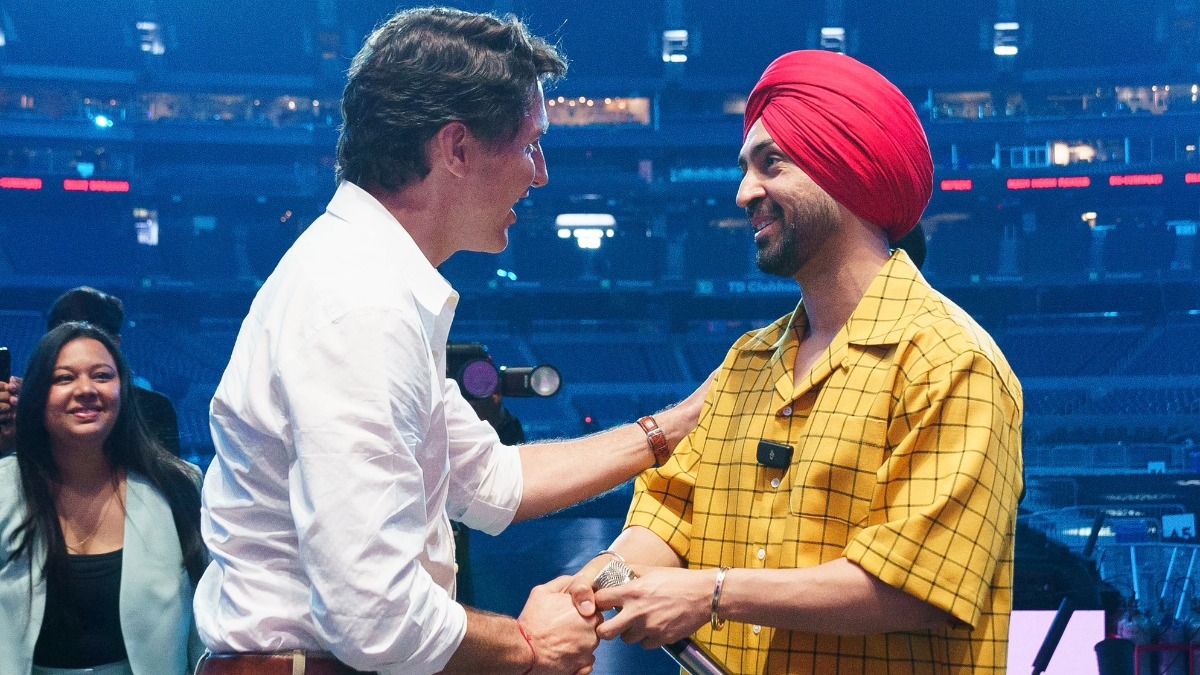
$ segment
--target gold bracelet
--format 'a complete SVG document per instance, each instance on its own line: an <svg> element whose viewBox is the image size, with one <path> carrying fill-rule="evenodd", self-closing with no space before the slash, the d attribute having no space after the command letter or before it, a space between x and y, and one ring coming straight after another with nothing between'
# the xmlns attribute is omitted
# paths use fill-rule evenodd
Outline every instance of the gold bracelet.
<svg viewBox="0 0 1200 675"><path fill-rule="evenodd" d="M710 624L713 631L718 631L723 628L725 621L719 617L719 606L722 589L726 574L730 568L723 566L718 570L711 606L711 611Z"/></svg>

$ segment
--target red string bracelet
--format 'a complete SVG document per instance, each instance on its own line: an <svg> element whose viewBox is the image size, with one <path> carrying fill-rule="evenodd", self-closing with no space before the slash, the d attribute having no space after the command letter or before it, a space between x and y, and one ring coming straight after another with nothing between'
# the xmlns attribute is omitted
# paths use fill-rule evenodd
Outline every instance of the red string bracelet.
<svg viewBox="0 0 1200 675"><path fill-rule="evenodd" d="M519 632L528 644L531 651L532 659L530 666L521 675L529 675L533 670L537 662L537 654L531 637L520 622L518 620L517 624Z"/></svg>

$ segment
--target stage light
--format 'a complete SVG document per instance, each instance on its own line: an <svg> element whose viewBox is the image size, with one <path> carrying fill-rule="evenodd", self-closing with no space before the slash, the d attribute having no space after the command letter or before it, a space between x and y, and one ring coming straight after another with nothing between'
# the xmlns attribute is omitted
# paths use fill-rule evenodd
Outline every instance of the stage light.
<svg viewBox="0 0 1200 675"><path fill-rule="evenodd" d="M683 63L687 61L688 57L687 53L689 38L688 30L677 29L675 30L664 30L662 34L662 58L663 62L672 63Z"/></svg>
<svg viewBox="0 0 1200 675"><path fill-rule="evenodd" d="M163 39L163 28L159 23L152 21L139 21L134 24L139 36L140 50L145 53L156 56L164 55L166 50L165 43Z"/></svg>
<svg viewBox="0 0 1200 675"><path fill-rule="evenodd" d="M100 114L93 117L93 122L97 128L111 128L113 125L113 121L105 115Z"/></svg>
<svg viewBox="0 0 1200 675"><path fill-rule="evenodd" d="M577 242L577 246L582 249L595 250L601 247L604 231L597 228L577 228L571 231Z"/></svg>
<svg viewBox="0 0 1200 675"><path fill-rule="evenodd" d="M822 50L842 54L846 54L846 32L844 27L822 27L820 30L820 47Z"/></svg>
<svg viewBox="0 0 1200 675"><path fill-rule="evenodd" d="M572 237L576 239L577 246L582 249L594 250L600 248L604 238L612 238L615 234L616 219L612 214L604 213L564 213L557 216L555 222L559 238L567 239Z"/></svg>
<svg viewBox="0 0 1200 675"><path fill-rule="evenodd" d="M993 55L1004 57L1012 57L1017 55L1019 51L1018 45L1019 39L1020 24L1014 21L994 22L993 31Z"/></svg>

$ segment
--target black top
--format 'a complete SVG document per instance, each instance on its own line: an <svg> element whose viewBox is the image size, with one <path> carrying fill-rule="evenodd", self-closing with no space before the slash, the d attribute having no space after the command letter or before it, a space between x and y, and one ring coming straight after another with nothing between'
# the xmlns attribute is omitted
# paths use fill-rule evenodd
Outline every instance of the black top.
<svg viewBox="0 0 1200 675"><path fill-rule="evenodd" d="M48 578L45 614L34 652L33 663L38 666L62 668L86 668L122 661L127 658L119 617L119 601L122 560L122 550L96 555L68 555L69 574L64 588L59 588L52 578Z"/></svg>

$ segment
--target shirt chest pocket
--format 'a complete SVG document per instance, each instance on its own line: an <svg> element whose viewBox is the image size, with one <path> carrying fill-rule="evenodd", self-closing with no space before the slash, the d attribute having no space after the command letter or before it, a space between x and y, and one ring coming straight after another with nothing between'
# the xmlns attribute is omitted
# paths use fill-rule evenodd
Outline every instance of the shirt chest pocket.
<svg viewBox="0 0 1200 675"><path fill-rule="evenodd" d="M853 528L864 522L869 514L877 482L877 471L886 457L887 425L883 419L834 413L814 412L803 426L798 438L791 470L794 474L790 499L790 512L802 520L823 523L820 527ZM822 541L832 532L821 532Z"/></svg>

